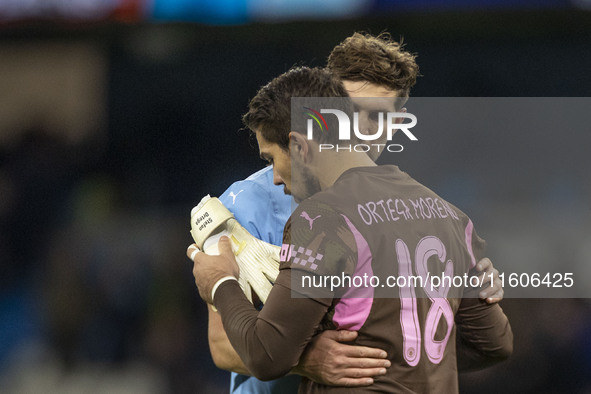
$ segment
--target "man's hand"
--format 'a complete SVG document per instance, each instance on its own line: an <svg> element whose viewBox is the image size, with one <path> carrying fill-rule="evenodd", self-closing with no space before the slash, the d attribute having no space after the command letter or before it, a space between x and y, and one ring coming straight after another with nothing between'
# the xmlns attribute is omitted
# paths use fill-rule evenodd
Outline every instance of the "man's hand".
<svg viewBox="0 0 591 394"><path fill-rule="evenodd" d="M280 247L262 241L253 236L236 220L231 212L216 198L212 198L207 194L191 212L191 233L197 247L206 253L212 255L218 255L218 241L221 236L225 235L230 238L236 261L240 269L239 283L250 302L253 291L264 304L279 273L280 259Z"/></svg>
<svg viewBox="0 0 591 394"><path fill-rule="evenodd" d="M312 339L301 357L298 365L293 372L307 377L311 380L318 383L336 386L367 386L373 384L373 377L386 374L386 369L392 364L386 359L387 354L384 350L362 346L348 345L341 342L351 342L358 336L357 332L344 330L336 331L332 330L323 332Z"/></svg>
<svg viewBox="0 0 591 394"><path fill-rule="evenodd" d="M228 276L239 277L240 270L236 262L229 238L224 236L219 239L218 246L221 255L212 256L199 251L195 244L189 246L187 250L187 256L194 262L193 273L201 298L207 303L213 305L213 297L212 290L217 281Z"/></svg>
<svg viewBox="0 0 591 394"><path fill-rule="evenodd" d="M503 299L504 291L501 285L501 281L499 277L499 273L497 269L493 267L491 260L487 258L483 258L477 263L475 268L478 273L477 277L481 278L484 274L485 278L485 283L490 283L489 287L482 290L479 294L480 299L484 300L488 304L492 304L497 303ZM494 275L493 276L492 284L490 278L490 274Z"/></svg>

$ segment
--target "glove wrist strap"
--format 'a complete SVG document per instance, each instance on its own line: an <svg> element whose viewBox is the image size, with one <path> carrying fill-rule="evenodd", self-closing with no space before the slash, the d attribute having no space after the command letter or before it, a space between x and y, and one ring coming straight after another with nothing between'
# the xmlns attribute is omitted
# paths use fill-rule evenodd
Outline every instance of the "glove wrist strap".
<svg viewBox="0 0 591 394"><path fill-rule="evenodd" d="M201 201L191 212L191 234L197 245L201 250L205 241L223 224L228 220L233 218L233 214L224 206L218 198L212 198L207 194Z"/></svg>

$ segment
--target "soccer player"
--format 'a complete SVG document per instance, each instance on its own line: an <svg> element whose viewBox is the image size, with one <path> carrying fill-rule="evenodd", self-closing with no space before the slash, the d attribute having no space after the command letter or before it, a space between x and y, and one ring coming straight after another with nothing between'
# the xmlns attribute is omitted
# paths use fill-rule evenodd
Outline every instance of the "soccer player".
<svg viewBox="0 0 591 394"><path fill-rule="evenodd" d="M273 185L273 170L270 165L243 180L233 183L218 199L233 213L235 218L256 238L275 245L281 245L283 229L291 213L292 197L284 193L282 186ZM307 373L326 383L349 385L372 384L371 376L379 375L390 363L385 359L386 354L383 350L360 346L347 345L340 343L355 340L356 332L343 331L326 331L317 337L306 353L313 366L307 366L302 363L299 373ZM296 393L301 379L299 375L294 374L270 381L261 381L250 374L228 340L218 313L208 304L209 321L208 338L211 353L215 364L220 368L231 371L231 379L230 392L235 394L246 393Z"/></svg>
<svg viewBox="0 0 591 394"><path fill-rule="evenodd" d="M377 37L356 33L334 48L328 59L328 67L332 73L342 79L349 94L353 99L367 97L400 98L395 109L400 109L416 80L418 69L413 55L405 51L385 33ZM246 229L258 238L270 243L279 244L284 225L291 212L291 198L285 195L281 187L273 186L272 167L260 171L243 181L237 182L223 193L220 199ZM335 339L350 341L355 338L355 332L341 331L327 331L315 338L314 344L305 355L314 368L303 368L298 371L318 380L324 377L325 383L348 385L371 384L371 377L377 375L385 365L379 357L381 351L377 349L348 347L344 345L339 346ZM210 307L209 316L209 340L212 356L217 366L227 370L249 374L228 341L219 317ZM299 381L298 376L290 376L271 382L262 382L253 377L232 372L231 393L277 392L295 392ZM357 100L361 123L366 124L368 129L373 127L373 116L379 108L364 108L371 101ZM502 297L502 289L496 282L495 286L484 290L481 296L489 302L498 302ZM496 272L487 258L479 262L480 270L487 273ZM474 367L473 363L460 357L460 368ZM394 101L389 99L384 108L378 110L393 111ZM375 160L383 150L374 150L369 155ZM339 355L337 359L327 359L333 354ZM461 356L465 345L459 344Z"/></svg>
<svg viewBox="0 0 591 394"><path fill-rule="evenodd" d="M259 313L246 298L235 280L239 272L227 238L220 240L221 256L194 253L193 245L187 252L194 260L194 275L202 298L218 308L229 339L250 372L261 379L274 379L287 373L298 363L303 351L316 331L331 328L356 329L359 333L354 344L380 347L386 350L392 364L385 375L375 378L373 385L356 391L377 392L407 391L428 392L458 392L454 317L461 328L462 338L473 351L470 356L474 363L491 364L507 357L512 352L512 335L508 321L498 305L488 305L472 298L460 299L447 293L445 286L429 289L428 283L417 287L402 287L399 299L359 296L354 288L344 289L345 294L325 288L320 293L304 298L292 298L292 290L304 294L306 289L293 287L307 277L319 279L344 273L353 276L363 273L388 273L392 268L392 259L398 263L392 273L405 277L415 270L424 277L426 272L463 274L468 272L482 255L483 242L477 237L467 216L394 166L378 166L366 155L353 152L318 152L318 143L339 141L330 133L321 134L320 139L307 140L302 127L290 126L290 97L344 97L348 92L325 70L300 68L285 73L261 89L250 105L244 122L256 133L261 155L273 165L275 183L280 184L301 203L285 227L282 253L283 261L280 273L263 310ZM359 207L368 202L386 200L394 195L403 201L438 200L447 214L425 216L409 210L389 221L364 218ZM303 379L300 389L310 392L343 392L343 388L326 386ZM441 264L427 263L430 257L441 260Z"/></svg>

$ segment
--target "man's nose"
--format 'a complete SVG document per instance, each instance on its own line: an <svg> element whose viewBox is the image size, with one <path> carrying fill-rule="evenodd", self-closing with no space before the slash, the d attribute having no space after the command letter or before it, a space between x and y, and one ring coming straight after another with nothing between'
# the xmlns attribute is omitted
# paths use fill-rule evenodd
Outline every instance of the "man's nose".
<svg viewBox="0 0 591 394"><path fill-rule="evenodd" d="M366 135L367 135L375 133L375 130L372 130L372 125L368 116L366 113L363 113L359 115L358 124L358 128L361 134Z"/></svg>
<svg viewBox="0 0 591 394"><path fill-rule="evenodd" d="M280 174L273 168L273 184L276 185L285 185L285 182L283 182L283 177L282 179Z"/></svg>
<svg viewBox="0 0 591 394"><path fill-rule="evenodd" d="M273 169L273 181L274 185L283 185L284 183L283 179L281 177L278 173L276 169L274 167Z"/></svg>

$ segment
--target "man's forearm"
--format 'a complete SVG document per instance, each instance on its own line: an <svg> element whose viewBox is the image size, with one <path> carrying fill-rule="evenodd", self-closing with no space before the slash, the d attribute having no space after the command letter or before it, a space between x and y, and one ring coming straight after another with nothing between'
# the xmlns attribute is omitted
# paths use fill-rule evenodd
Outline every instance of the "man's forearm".
<svg viewBox="0 0 591 394"><path fill-rule="evenodd" d="M250 373L231 344L224 329L220 315L212 309L211 305L208 305L208 313L209 317L208 330L208 339L211 355L215 365L221 369L246 375L250 375Z"/></svg>
<svg viewBox="0 0 591 394"><path fill-rule="evenodd" d="M298 362L305 347L315 332L316 327L326 312L327 306L311 299L299 298L292 298L289 288L276 283L263 310L259 313L246 298L241 291L237 283L230 281L221 285L215 294L215 302L220 314L229 339L232 345L253 375L262 380L269 380L278 378L288 373ZM289 283L288 276L285 281Z"/></svg>

